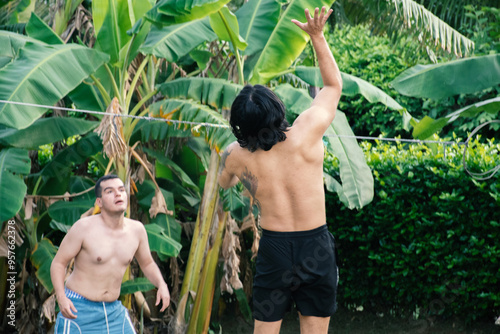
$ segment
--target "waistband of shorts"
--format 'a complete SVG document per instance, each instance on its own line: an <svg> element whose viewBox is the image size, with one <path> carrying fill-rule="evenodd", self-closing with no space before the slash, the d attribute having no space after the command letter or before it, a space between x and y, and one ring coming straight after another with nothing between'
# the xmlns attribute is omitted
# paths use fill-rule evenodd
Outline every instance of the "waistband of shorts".
<svg viewBox="0 0 500 334"><path fill-rule="evenodd" d="M288 231L284 232L278 231L273 231L262 229L262 236L274 238L295 238L312 237L319 234L323 233L328 230L327 225L325 224L321 226L311 230L299 231Z"/></svg>
<svg viewBox="0 0 500 334"><path fill-rule="evenodd" d="M65 288L65 294L69 299L82 301L83 302L88 305L102 307L103 302L105 306L115 306L115 304L121 305L121 302L118 300L112 302L94 301L90 300L76 292L66 287Z"/></svg>

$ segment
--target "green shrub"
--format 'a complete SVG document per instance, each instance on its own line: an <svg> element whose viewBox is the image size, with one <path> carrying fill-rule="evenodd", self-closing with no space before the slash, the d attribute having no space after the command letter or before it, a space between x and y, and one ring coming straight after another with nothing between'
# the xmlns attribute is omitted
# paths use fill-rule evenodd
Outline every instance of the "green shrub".
<svg viewBox="0 0 500 334"><path fill-rule="evenodd" d="M479 318L491 318L500 314L500 228L500 172L489 180L475 181L464 169L462 162L463 146L458 144L425 146L420 144L407 146L378 142L374 144L364 142L362 146L375 180L375 194L373 202L359 211L351 211L341 204L336 194L327 193L327 214L329 228L337 239L340 262L339 303L347 307L360 307L381 312L388 310L402 316L426 318L438 316L447 317L459 317L469 322ZM476 140L472 149L467 150L467 169L477 172L489 170L500 164L500 145L491 140L482 145ZM337 170L335 158L327 157L327 168L332 174Z"/></svg>

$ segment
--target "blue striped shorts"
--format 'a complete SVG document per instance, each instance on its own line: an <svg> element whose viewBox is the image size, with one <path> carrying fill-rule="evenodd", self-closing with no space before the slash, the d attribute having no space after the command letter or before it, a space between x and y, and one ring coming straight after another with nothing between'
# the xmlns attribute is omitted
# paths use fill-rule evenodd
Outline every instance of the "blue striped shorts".
<svg viewBox="0 0 500 334"><path fill-rule="evenodd" d="M127 310L119 300L112 302L97 302L89 300L75 292L66 288L64 293L73 303L78 312L74 314L78 317L75 319L69 319L65 317L59 312L57 316L54 334L136 334L135 330L130 318Z"/></svg>

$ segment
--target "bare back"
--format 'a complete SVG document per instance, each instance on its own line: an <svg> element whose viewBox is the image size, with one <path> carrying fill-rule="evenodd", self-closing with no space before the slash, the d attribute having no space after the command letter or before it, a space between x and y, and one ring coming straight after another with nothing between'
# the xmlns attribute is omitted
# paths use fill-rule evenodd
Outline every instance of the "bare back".
<svg viewBox="0 0 500 334"><path fill-rule="evenodd" d="M252 152L240 147L235 141L228 149L229 155L226 161L226 168L232 171L249 191L256 201L260 209L262 228L275 231L292 231L309 230L325 224L325 198L323 184L323 163L324 151L321 137L313 142L302 138L300 128L294 125L286 133L287 139L274 145L270 151L259 150Z"/></svg>
<svg viewBox="0 0 500 334"><path fill-rule="evenodd" d="M141 223L125 218L123 227L119 229L112 229L104 223L101 215L81 219L72 228L73 236L68 240L82 247L75 257L74 270L65 283L68 288L91 300L98 301L115 301L119 297L122 279L127 267L131 262L139 246L139 239Z"/></svg>
<svg viewBox="0 0 500 334"><path fill-rule="evenodd" d="M342 80L340 72L323 33L324 24L332 11L323 7L321 15L316 7L314 19L309 15L309 10L305 9L307 23L302 23L296 20L291 20L309 35L318 59L319 68L324 85L312 102L311 106L300 115L286 133L286 139L277 143L268 151L260 149L251 152L234 141L223 153L218 183L225 188L232 187L240 180L259 204L261 216L261 227L273 231L303 231L313 229L326 223L324 186L323 179L323 166L324 150L322 137L334 119L337 107L342 91ZM238 107L234 111L237 115L244 112L242 108ZM252 113L245 117L254 117Z"/></svg>

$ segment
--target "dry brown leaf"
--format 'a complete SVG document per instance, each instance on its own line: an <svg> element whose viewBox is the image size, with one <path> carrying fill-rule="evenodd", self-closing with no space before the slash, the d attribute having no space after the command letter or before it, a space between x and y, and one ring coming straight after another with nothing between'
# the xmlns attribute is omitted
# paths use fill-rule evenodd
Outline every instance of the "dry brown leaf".
<svg viewBox="0 0 500 334"><path fill-rule="evenodd" d="M167 208L166 202L162 193L161 190L157 189L155 191L155 196L153 197L151 206L149 210L149 213L152 218L155 218L158 213L162 213L170 215L173 215L173 212Z"/></svg>
<svg viewBox="0 0 500 334"><path fill-rule="evenodd" d="M229 216L227 221L225 233L222 246L222 256L224 260L223 266L224 274L221 280L220 287L222 292L227 292L231 294L233 293L233 289L241 289L243 285L239 277L240 267L240 260L236 250L241 250L239 238L235 233L239 230L238 226L233 218Z"/></svg>
<svg viewBox="0 0 500 334"><path fill-rule="evenodd" d="M29 220L32 216L32 211L34 206L33 197L28 197L24 199L26 200L25 201L24 205L25 209L25 220Z"/></svg>
<svg viewBox="0 0 500 334"><path fill-rule="evenodd" d="M117 156L122 155L126 152L127 146L124 139L123 130L123 123L121 117L122 110L117 98L115 96L105 112L110 113L117 116L107 115L103 117L99 126L94 130L100 137L103 143L103 153L110 158L113 158Z"/></svg>
<svg viewBox="0 0 500 334"><path fill-rule="evenodd" d="M260 239L260 235L259 231L257 227L257 223L253 214L254 213L250 213L247 217L244 218L240 231L247 230L245 229L251 228L253 233L254 238L252 246L252 259L254 259L257 255Z"/></svg>
<svg viewBox="0 0 500 334"><path fill-rule="evenodd" d="M57 295L53 294L44 302L42 307L44 316L48 319L50 323L54 323L56 319L56 313L55 309L56 303L56 296Z"/></svg>

